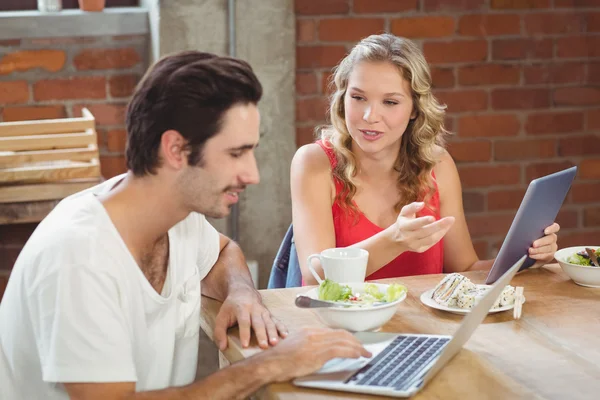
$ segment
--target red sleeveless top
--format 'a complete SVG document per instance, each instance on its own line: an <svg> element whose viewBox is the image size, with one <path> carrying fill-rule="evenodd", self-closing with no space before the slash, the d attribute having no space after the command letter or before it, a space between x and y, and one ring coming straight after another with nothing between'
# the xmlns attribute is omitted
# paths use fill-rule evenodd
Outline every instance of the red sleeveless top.
<svg viewBox="0 0 600 400"><path fill-rule="evenodd" d="M374 273L365 278L371 280L416 275L443 273L443 239L423 253L406 251ZM362 241L384 230L372 222L359 210L358 218L336 202L333 203L332 210L336 242L336 247L346 247ZM434 180L435 191L427 204L429 208L425 206L418 216L434 216L436 220L440 220L439 209L439 193L437 189L437 185ZM316 143L320 145L327 155L333 170L338 163L333 149L318 139ZM334 178L337 197L343 187L342 182Z"/></svg>

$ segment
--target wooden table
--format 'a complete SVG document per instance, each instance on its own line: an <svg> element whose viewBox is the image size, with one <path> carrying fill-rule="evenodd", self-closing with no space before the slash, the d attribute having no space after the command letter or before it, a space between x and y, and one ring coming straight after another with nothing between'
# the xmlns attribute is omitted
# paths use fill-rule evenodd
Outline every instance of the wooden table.
<svg viewBox="0 0 600 400"><path fill-rule="evenodd" d="M576 285L565 275L556 263L545 267L519 273L512 281L513 285L524 286L526 299L521 320L514 320L511 312L492 314L477 329L460 353L414 398L419 399L600 399L600 289L587 288ZM441 278L441 274L384 280L380 282L403 282L408 288L408 298L400 304L394 317L381 330L388 332L441 334L453 334L463 317L428 308L419 301L421 293L435 286ZM323 326L314 311L296 308L293 303L294 296L307 288L261 290L265 304L274 316L284 322L291 332L302 327ZM267 385L256 396L262 399L300 399L304 400L331 399L378 399L382 397L300 388L288 383ZM236 362L260 351L255 342L247 349L241 349L237 328L229 332L230 345L223 355L229 362ZM202 298L202 329L212 338L214 322L221 303L208 298ZM464 274L477 283L483 282L487 273L480 271Z"/></svg>

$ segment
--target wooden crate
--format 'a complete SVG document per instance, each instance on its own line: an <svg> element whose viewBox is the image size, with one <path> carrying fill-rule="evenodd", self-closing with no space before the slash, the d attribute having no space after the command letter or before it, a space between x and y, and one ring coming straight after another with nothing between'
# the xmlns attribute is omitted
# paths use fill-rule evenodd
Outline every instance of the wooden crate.
<svg viewBox="0 0 600 400"><path fill-rule="evenodd" d="M38 201L58 200L96 184L102 180L101 176L94 116L84 107L81 118L72 118L0 123L0 203L14 203Z"/></svg>

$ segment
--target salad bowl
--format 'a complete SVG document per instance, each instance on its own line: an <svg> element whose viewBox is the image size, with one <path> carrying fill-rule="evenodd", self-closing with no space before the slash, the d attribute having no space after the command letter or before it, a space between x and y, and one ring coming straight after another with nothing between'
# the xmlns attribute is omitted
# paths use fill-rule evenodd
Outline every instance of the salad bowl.
<svg viewBox="0 0 600 400"><path fill-rule="evenodd" d="M349 287L352 291L352 298L357 298L366 297L365 301L337 301L346 307L332 307L314 308L313 311L317 314L324 324L332 328L340 328L355 332L376 330L389 321L395 313L398 305L406 299L406 289L396 293L392 301L375 301L367 299L369 296L364 295L369 291L365 288L372 290L375 288L382 294L387 294L390 285L377 283L354 282L340 284ZM319 299L319 286L300 294L315 299Z"/></svg>
<svg viewBox="0 0 600 400"><path fill-rule="evenodd" d="M556 252L554 256L565 273L577 284L582 286L600 288L600 267L585 265L586 258L577 253L584 253L586 248L590 248L595 250L599 253L600 246L576 246L562 249Z"/></svg>

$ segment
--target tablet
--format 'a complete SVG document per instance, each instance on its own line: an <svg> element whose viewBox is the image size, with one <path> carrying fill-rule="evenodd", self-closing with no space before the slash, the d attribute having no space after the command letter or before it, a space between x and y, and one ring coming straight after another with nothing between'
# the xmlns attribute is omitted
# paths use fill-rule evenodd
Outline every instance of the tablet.
<svg viewBox="0 0 600 400"><path fill-rule="evenodd" d="M543 230L553 223L576 175L577 167L572 167L531 181L500 250L486 279L486 284L492 284L523 256L528 254L528 250L534 241L544 236ZM519 270L527 269L534 264L535 260L528 257Z"/></svg>

